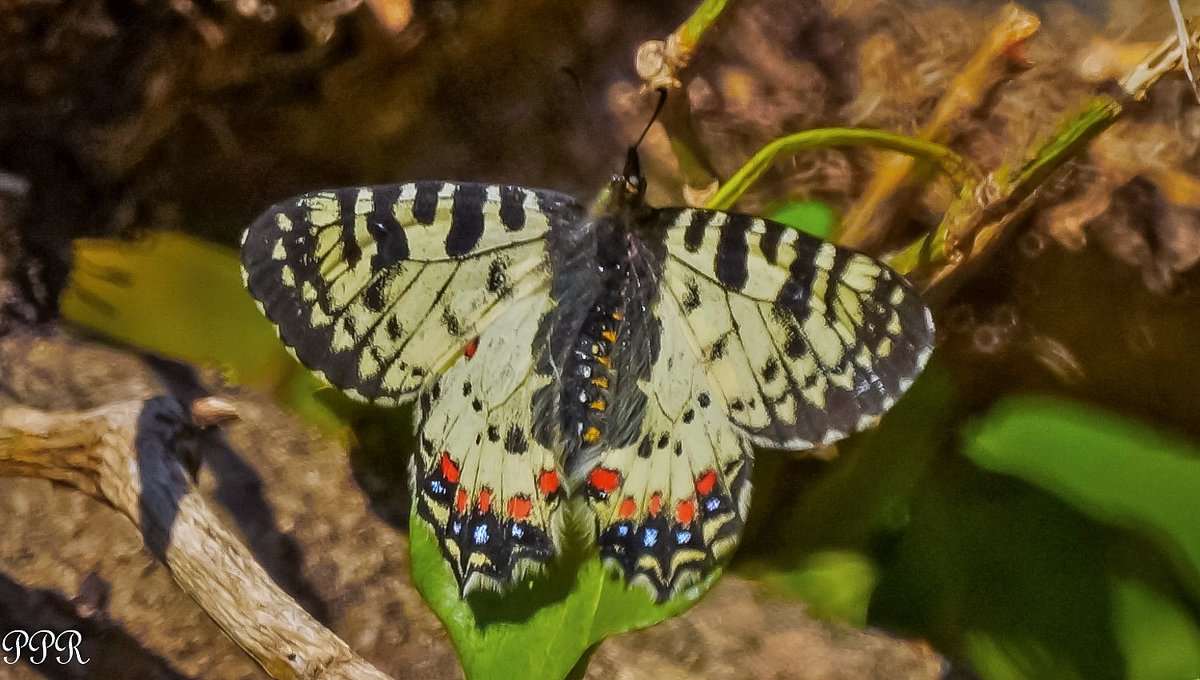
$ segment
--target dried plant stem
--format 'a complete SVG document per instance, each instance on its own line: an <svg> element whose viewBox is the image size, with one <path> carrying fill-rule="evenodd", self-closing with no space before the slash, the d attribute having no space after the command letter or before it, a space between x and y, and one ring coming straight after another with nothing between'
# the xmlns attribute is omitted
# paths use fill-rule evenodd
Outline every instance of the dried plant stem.
<svg viewBox="0 0 1200 680"><path fill-rule="evenodd" d="M1080 108L1067 115L1054 132L1020 162L1003 166L988 174L969 199L964 193L952 203L939 227L931 234L887 258L894 268L921 281L931 299L945 298L1009 236L1012 228L1032 207L1037 191L1049 176L1069 161L1091 141L1118 120L1130 102L1143 99L1151 86L1168 73L1180 67L1187 52L1175 37L1170 37L1120 81L1120 95L1097 95ZM1191 32L1190 41L1195 42L1200 35L1200 30Z"/></svg>
<svg viewBox="0 0 1200 680"><path fill-rule="evenodd" d="M666 39L648 41L639 46L635 60L636 69L648 89L675 89L681 86L679 74L690 62L703 38L729 4L730 0L703 0L696 10L673 32Z"/></svg>
<svg viewBox="0 0 1200 680"><path fill-rule="evenodd" d="M274 678L303 679L387 679L385 675L354 654L345 643L308 614L273 582L233 533L227 530L190 482L180 460L197 428L178 401L162 397L144 401L126 401L83 412L53 413L12 405L0 410L0 476L19 476L46 479L71 486L115 508L140 528L145 543L168 568L178 585L240 646ZM219 419L225 418L226 404L217 403L198 409Z"/></svg>
<svg viewBox="0 0 1200 680"><path fill-rule="evenodd" d="M998 11L991 31L971 59L952 81L947 91L937 104L931 117L916 134L918 138L943 143L947 142L951 124L979 107L987 94L1004 75L1003 65L1014 48L1030 38L1041 26L1037 16L1014 4L1008 4ZM924 179L916 171L914 157L886 154L876 163L874 175L866 188L847 213L839 227L838 242L852 247L868 250L876 246L883 237L897 207L895 197L908 187Z"/></svg>

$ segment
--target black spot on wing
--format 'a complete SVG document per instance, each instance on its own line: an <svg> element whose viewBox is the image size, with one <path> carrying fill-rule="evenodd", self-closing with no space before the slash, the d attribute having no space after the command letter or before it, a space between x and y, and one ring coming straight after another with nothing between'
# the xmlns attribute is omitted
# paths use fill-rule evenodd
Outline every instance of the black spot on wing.
<svg viewBox="0 0 1200 680"><path fill-rule="evenodd" d="M363 293L363 303L367 310L376 313L382 312L386 305L385 293L387 288L388 280L386 276L382 276L376 275L365 289Z"/></svg>
<svg viewBox="0 0 1200 680"><path fill-rule="evenodd" d="M769 221L764 221L764 232L760 238L760 248L768 262L774 263L778 261L778 250L780 239L784 230L788 228L780 224Z"/></svg>
<svg viewBox="0 0 1200 680"><path fill-rule="evenodd" d="M698 285L694 278L690 278L686 283L686 290L682 300L683 312L690 313L701 306L701 301L699 293Z"/></svg>
<svg viewBox="0 0 1200 680"><path fill-rule="evenodd" d="M487 290L492 293L505 294L510 290L507 284L507 276L506 271L507 263L503 257L498 257L493 260L489 266L487 281Z"/></svg>
<svg viewBox="0 0 1200 680"><path fill-rule="evenodd" d="M637 455L641 458L650 458L652 451L652 444L649 435L644 435L638 446Z"/></svg>
<svg viewBox="0 0 1200 680"><path fill-rule="evenodd" d="M371 264L372 268L378 270L386 268L405 260L410 256L409 246L404 229L396 220L394 212L399 198L400 185L375 187L373 208L367 216L367 228L376 245Z"/></svg>
<svg viewBox="0 0 1200 680"><path fill-rule="evenodd" d="M684 241L686 249L690 252L696 252L700 247L703 242L705 230L711 220L717 213L705 210L696 209L691 211L691 219L685 231Z"/></svg>
<svg viewBox="0 0 1200 680"><path fill-rule="evenodd" d="M515 186L500 186L500 204L499 213L501 221L505 228L510 231L517 231L524 227L526 218L524 204L526 193L523 188Z"/></svg>
<svg viewBox="0 0 1200 680"><path fill-rule="evenodd" d="M514 454L522 454L528 451L528 441L524 432L518 425L510 425L506 433L504 445L507 452Z"/></svg>
<svg viewBox="0 0 1200 680"><path fill-rule="evenodd" d="M467 254L474 250L483 235L484 227L483 205L486 191L482 185L465 184L457 186L452 198L451 223L446 240L446 253L451 256L459 256Z"/></svg>
<svg viewBox="0 0 1200 680"><path fill-rule="evenodd" d="M717 278L728 287L739 290L744 287L748 279L748 258L747 231L752 220L749 216L737 214L729 214L725 222L721 227L714 266Z"/></svg>
<svg viewBox="0 0 1200 680"><path fill-rule="evenodd" d="M412 205L412 214L415 221L426 226L432 224L436 216L436 211L439 199L438 194L442 185L438 182L419 182L415 184L416 192Z"/></svg>
<svg viewBox="0 0 1200 680"><path fill-rule="evenodd" d="M362 249L357 239L355 224L357 216L355 211L359 189L343 189L336 192L339 211L345 221L342 225L341 243L342 247L342 257L350 267L355 267L362 257Z"/></svg>

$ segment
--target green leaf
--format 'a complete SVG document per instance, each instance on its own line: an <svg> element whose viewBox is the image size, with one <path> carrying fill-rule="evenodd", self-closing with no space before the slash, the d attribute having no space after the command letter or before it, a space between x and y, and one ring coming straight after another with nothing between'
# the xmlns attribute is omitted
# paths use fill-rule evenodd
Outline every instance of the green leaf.
<svg viewBox="0 0 1200 680"><path fill-rule="evenodd" d="M839 445L839 456L822 476L806 490L780 524L793 551L832 548L862 549L881 533L901 528L908 523L908 506L928 468L954 441L954 425L962 416L957 393L947 370L936 355L905 396L886 414L877 428L860 434Z"/></svg>
<svg viewBox="0 0 1200 680"><path fill-rule="evenodd" d="M776 452L764 451L755 457L755 498L736 570L763 583L777 594L802 599L816 616L862 625L868 623L868 606L879 574L873 547L880 537L905 528L909 521L909 503L933 462L953 446L956 420L962 418L958 395L942 362L935 357L904 398L885 416L877 429L857 435L839 446L838 458L829 462L808 461L802 468Z"/></svg>
<svg viewBox="0 0 1200 680"><path fill-rule="evenodd" d="M832 209L825 202L811 200L784 203L773 207L768 213L768 218L820 238L828 240L832 238L836 223L836 217Z"/></svg>
<svg viewBox="0 0 1200 680"><path fill-rule="evenodd" d="M243 288L237 251L178 233L160 231L138 241L107 239L82 239L75 242L75 266L69 286L62 296L61 307L65 320L109 339L190 363L221 367L231 381L273 389L279 400L330 434L345 430L332 408L349 400L338 391L327 388L288 354L268 320L257 310L249 293Z"/></svg>
<svg viewBox="0 0 1200 680"><path fill-rule="evenodd" d="M589 650L608 636L645 627L675 616L694 605L720 576L719 570L701 583L664 604L656 605L647 591L626 587L623 580L604 569L595 554L587 554L578 546L565 546L563 558L549 568L547 573L503 596L492 593L472 593L465 602L460 597L453 577L444 562L435 535L414 512L410 520L413 577L418 589L445 625L456 647L468 680L511 678L558 680L567 676Z"/></svg>
<svg viewBox="0 0 1200 680"><path fill-rule="evenodd" d="M986 469L1013 475L1048 490L1096 520L1137 532L1158 544L1171 558L1180 576L1200 602L1200 481L1200 448L1157 430L1101 410L1049 397L1013 397L999 403L966 441L965 454Z"/></svg>
<svg viewBox="0 0 1200 680"><path fill-rule="evenodd" d="M806 610L809 615L821 619L846 622L859 626L865 626L867 622L868 604L877 579L877 569L872 559L865 554L848 550L825 550L805 555L794 569L786 570L774 569L762 562L738 567L739 574L758 580L772 594L801 600L808 605Z"/></svg>
<svg viewBox="0 0 1200 680"><path fill-rule="evenodd" d="M1121 680L1122 661L1107 614L1111 589L1104 565L1107 543L1091 523L1056 498L1013 480L981 471L961 457L946 456L921 480L920 491L912 500L910 522L880 562L881 575L870 608L871 624L926 638L943 654L963 660L985 680Z"/></svg>

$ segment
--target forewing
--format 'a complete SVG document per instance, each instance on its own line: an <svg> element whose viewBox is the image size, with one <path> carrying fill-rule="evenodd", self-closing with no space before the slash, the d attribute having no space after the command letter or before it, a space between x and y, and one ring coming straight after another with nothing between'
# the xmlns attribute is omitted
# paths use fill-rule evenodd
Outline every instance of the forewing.
<svg viewBox="0 0 1200 680"><path fill-rule="evenodd" d="M543 565L556 555L559 530L558 509L563 492L555 455L535 439L532 406L534 392L550 383L551 377L537 373L532 354L540 318L552 304L545 290L513 302L459 357L420 397L420 415L417 427L421 450L414 460L413 487L419 516L432 527L463 594L479 588L502 590L521 578L525 570Z"/></svg>
<svg viewBox="0 0 1200 680"><path fill-rule="evenodd" d="M243 236L242 263L247 287L286 344L302 363L354 397L382 403L398 403L410 398L450 364L466 344L515 300L543 286L549 275L544 238L551 226L579 219L583 209L568 195L522 187L442 182L415 183L314 192L276 205L258 218Z"/></svg>
<svg viewBox="0 0 1200 680"><path fill-rule="evenodd" d="M903 394L922 369L933 349L934 329L929 310L904 278L870 257L834 245L773 222L739 214L694 209L660 210L656 220L669 227L663 294L676 302L684 317L688 337L733 421L760 446L802 448L835 441L872 424Z"/></svg>
<svg viewBox="0 0 1200 680"><path fill-rule="evenodd" d="M646 586L660 602L708 575L739 540L749 502L751 453L748 441L730 422L699 359L688 343L688 331L678 305L669 296L659 300L651 312L659 322L637 332L661 333L658 343L646 337L631 344L640 347L658 347L657 355L651 357L650 377L639 385L647 397L640 427L641 436L629 446L602 449L584 480L584 489L597 521L597 540L602 558L618 566L629 583Z"/></svg>

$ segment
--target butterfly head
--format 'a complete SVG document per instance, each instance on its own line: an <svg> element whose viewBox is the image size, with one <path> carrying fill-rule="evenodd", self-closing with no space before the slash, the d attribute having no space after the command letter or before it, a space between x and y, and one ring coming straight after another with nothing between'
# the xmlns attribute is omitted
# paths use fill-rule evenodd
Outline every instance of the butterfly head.
<svg viewBox="0 0 1200 680"><path fill-rule="evenodd" d="M625 167L621 173L613 176L610 183L610 194L611 208L616 212L634 212L643 207L646 181L641 171L639 155L636 147L630 147L627 153Z"/></svg>

